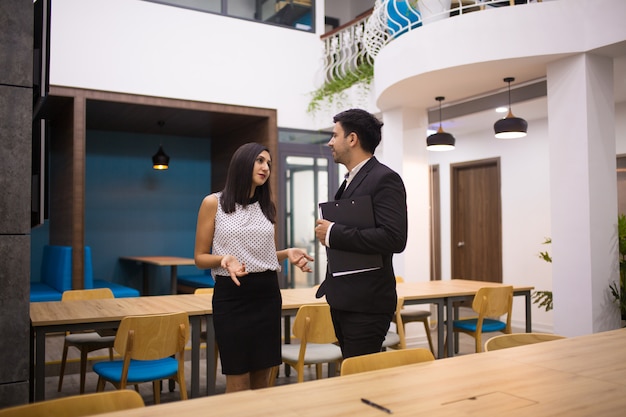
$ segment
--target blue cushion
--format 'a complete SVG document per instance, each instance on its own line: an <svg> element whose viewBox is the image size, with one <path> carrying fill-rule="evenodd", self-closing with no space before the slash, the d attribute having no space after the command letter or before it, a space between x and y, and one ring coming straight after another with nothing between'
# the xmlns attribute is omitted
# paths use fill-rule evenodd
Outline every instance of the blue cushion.
<svg viewBox="0 0 626 417"><path fill-rule="evenodd" d="M92 254L90 246L85 246L84 251L84 289L101 288L109 288L113 293L115 298L137 297L140 296L140 292L136 289L112 282L104 280L100 280L94 279L93 268Z"/></svg>
<svg viewBox="0 0 626 417"><path fill-rule="evenodd" d="M30 282L30 302L56 301L61 301L62 293L49 286L49 285L37 282Z"/></svg>
<svg viewBox="0 0 626 417"><path fill-rule="evenodd" d="M203 274L201 275L185 275L177 277L178 284L190 287L197 288L214 288L215 282L212 276L208 274Z"/></svg>
<svg viewBox="0 0 626 417"><path fill-rule="evenodd" d="M93 280L93 288L109 288L113 293L115 298L119 298L136 297L140 296L140 292L136 289L112 282L107 281L103 280Z"/></svg>
<svg viewBox="0 0 626 417"><path fill-rule="evenodd" d="M175 358L169 357L164 359L147 361L137 360L131 360L128 373L127 382L131 384L169 378L177 373L178 366L178 362ZM93 371L100 376L110 381L120 382L123 364L122 360L106 361L93 364Z"/></svg>
<svg viewBox="0 0 626 417"><path fill-rule="evenodd" d="M40 282L46 284L61 293L72 288L72 248L68 246L45 245L43 255L41 269L41 277Z"/></svg>
<svg viewBox="0 0 626 417"><path fill-rule="evenodd" d="M482 332L490 332L501 331L506 328L506 323L497 320L491 319L484 319L483 321ZM468 319L464 320L457 320L453 321L453 327L460 329L475 332L477 325L477 319Z"/></svg>

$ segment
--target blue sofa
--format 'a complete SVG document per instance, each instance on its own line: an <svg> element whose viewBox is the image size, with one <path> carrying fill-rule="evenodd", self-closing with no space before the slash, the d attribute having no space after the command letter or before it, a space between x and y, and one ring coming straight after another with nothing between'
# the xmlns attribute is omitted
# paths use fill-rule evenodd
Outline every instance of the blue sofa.
<svg viewBox="0 0 626 417"><path fill-rule="evenodd" d="M198 288L214 288L215 282L211 274L211 269L206 269L203 274L199 274L181 275L177 276L177 293L192 293Z"/></svg>
<svg viewBox="0 0 626 417"><path fill-rule="evenodd" d="M53 301L60 301L63 292L72 289L72 248L69 246L45 245L43 254L40 277L41 282L31 282L30 293L30 302ZM140 295L138 290L116 283L104 280L95 280L93 277L93 267L90 247L85 247L84 285L85 289L98 288L110 288L116 298L131 297L136 297Z"/></svg>

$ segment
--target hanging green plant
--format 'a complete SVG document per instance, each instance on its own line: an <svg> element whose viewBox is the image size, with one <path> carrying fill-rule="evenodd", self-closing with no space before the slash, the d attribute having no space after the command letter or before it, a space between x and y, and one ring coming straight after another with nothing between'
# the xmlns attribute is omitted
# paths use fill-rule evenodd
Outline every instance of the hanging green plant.
<svg viewBox="0 0 626 417"><path fill-rule="evenodd" d="M308 113L313 114L320 110L324 102L331 104L340 98L343 92L356 84L360 83L366 86L370 85L373 78L374 65L367 61L358 65L354 71L348 72L344 77L334 77L332 81L324 84L323 86L311 93L311 100L307 108Z"/></svg>

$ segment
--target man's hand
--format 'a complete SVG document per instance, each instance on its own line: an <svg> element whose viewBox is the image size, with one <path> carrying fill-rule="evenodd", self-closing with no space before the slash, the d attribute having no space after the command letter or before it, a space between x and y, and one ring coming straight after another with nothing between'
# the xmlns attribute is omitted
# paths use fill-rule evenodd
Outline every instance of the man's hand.
<svg viewBox="0 0 626 417"><path fill-rule="evenodd" d="M326 235L331 222L327 221L329 220L320 219L316 221L315 233L316 237L322 245L326 246Z"/></svg>

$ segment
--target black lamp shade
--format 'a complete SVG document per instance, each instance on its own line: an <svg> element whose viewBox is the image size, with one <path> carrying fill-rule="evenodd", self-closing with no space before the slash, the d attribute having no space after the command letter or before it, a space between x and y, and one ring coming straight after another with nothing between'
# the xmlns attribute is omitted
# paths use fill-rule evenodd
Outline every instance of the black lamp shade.
<svg viewBox="0 0 626 417"><path fill-rule="evenodd" d="M160 146L156 154L152 156L153 167L154 169L159 170L164 170L168 169L169 163L169 157L164 151L162 147L163 146Z"/></svg>
<svg viewBox="0 0 626 417"><path fill-rule="evenodd" d="M455 138L450 133L444 132L441 126L436 133L432 134L427 137L427 149L431 151L446 151L451 150L455 148Z"/></svg>
<svg viewBox="0 0 626 417"><path fill-rule="evenodd" d="M520 138L526 136L527 132L528 125L527 121L521 118L516 117L509 113L508 117L498 120L494 125L495 137L501 139L511 139Z"/></svg>

